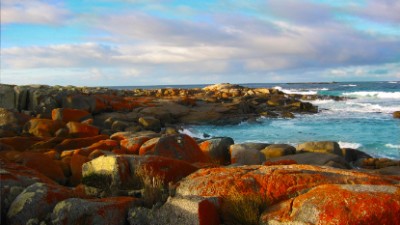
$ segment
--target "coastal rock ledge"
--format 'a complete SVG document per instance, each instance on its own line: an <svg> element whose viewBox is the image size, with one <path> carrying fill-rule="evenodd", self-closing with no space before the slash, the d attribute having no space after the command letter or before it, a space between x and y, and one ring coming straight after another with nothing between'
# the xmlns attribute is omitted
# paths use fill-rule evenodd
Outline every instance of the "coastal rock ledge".
<svg viewBox="0 0 400 225"><path fill-rule="evenodd" d="M335 141L308 142L293 146L282 143L236 143L231 137L211 137L197 139L181 132L178 127L183 124L230 124L262 116L281 117L286 114L316 113L318 108L300 100L319 97L313 96L289 95L274 89L247 88L238 85L220 84L198 89L171 89L118 91L104 88L92 88L0 85L0 183L1 225L44 224L70 225L81 224L128 225L179 224L198 225L275 224L400 224L400 160L376 158L356 149L342 148Z"/></svg>

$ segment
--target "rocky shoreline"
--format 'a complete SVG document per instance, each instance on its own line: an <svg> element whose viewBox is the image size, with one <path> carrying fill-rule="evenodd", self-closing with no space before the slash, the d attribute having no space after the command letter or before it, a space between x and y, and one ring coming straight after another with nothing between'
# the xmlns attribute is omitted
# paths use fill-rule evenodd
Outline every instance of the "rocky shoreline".
<svg viewBox="0 0 400 225"><path fill-rule="evenodd" d="M237 124L243 121L255 121L259 116L291 119L300 113L318 113L318 107L301 100L330 99L341 101L346 99L332 96L286 94L276 89L250 88L229 84L220 84L194 89L117 90L102 88L47 86L43 85L19 86L0 84L0 174L1 196L1 224L200 224L204 225L223 224L400 224L400 161L373 157L356 149L341 149L338 143L330 141L318 142L308 142L293 146L285 144L251 143L236 144L231 137L210 137L206 139L197 139L179 132L180 126L191 124Z"/></svg>

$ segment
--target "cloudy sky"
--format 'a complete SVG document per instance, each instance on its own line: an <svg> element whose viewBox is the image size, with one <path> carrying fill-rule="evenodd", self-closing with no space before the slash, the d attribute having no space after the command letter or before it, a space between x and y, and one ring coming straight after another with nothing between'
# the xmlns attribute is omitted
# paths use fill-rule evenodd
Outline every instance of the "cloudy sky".
<svg viewBox="0 0 400 225"><path fill-rule="evenodd" d="M254 0L238 1L138 0L1 0L1 83L19 84L86 85L90 86L178 84L204 84L224 82L238 83L335 81L400 80L400 0Z"/></svg>

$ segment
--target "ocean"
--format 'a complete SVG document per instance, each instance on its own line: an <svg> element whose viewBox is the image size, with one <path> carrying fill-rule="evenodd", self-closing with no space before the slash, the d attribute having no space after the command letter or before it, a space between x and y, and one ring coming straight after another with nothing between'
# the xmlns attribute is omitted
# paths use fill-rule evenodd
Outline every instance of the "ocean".
<svg viewBox="0 0 400 225"><path fill-rule="evenodd" d="M299 114L293 119L258 118L257 122L243 122L237 125L216 126L212 125L190 126L185 127L183 132L196 137L202 138L205 134L215 137L227 136L233 138L236 143L252 142L277 143L296 145L303 142L328 140L338 142L341 147L354 148L368 153L375 157L385 157L395 159L400 159L400 120L392 117L393 111L400 111L400 81L394 82L383 81L385 82L307 83L277 83L241 84L242 86L253 87L277 88L286 93L312 94L342 96L349 97L347 101L318 100L309 102L319 107L320 113L309 115ZM120 89L145 88L163 88L168 87L185 88L203 87L207 85L169 85L171 86L123 87L113 87Z"/></svg>

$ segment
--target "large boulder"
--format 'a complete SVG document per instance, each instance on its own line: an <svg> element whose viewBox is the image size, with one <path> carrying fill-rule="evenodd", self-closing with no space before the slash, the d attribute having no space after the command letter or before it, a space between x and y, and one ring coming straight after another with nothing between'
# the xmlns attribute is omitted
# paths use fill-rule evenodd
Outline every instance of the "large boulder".
<svg viewBox="0 0 400 225"><path fill-rule="evenodd" d="M260 224L264 225L271 224L349 224L363 224L367 225L380 224L400 224L400 187L384 185L351 185L353 184L339 185L330 184L316 187L306 193L282 202L269 208L261 214Z"/></svg>
<svg viewBox="0 0 400 225"><path fill-rule="evenodd" d="M208 140L202 141L199 145L200 148L211 160L212 161L222 165L226 165L230 163L230 158L229 147L234 144L234 140L232 138L226 137L216 137L218 138L213 138Z"/></svg>
<svg viewBox="0 0 400 225"><path fill-rule="evenodd" d="M7 220L8 224L39 224L43 223L47 224L50 223L50 216L52 212L55 205L59 202L65 199L70 198L74 196L72 191L62 186L50 184L42 183L34 183L17 196L10 206L7 215Z"/></svg>
<svg viewBox="0 0 400 225"><path fill-rule="evenodd" d="M82 138L76 138L66 139L56 146L55 149L62 151L63 150L71 150L80 148L87 147L102 140L105 140L109 138L108 135L99 135L95 136Z"/></svg>
<svg viewBox="0 0 400 225"><path fill-rule="evenodd" d="M132 207L138 204L136 199L131 197L109 197L111 198L93 199L88 199L70 198L60 202L55 206L51 216L51 223L55 225L95 224L98 225L125 225L128 211Z"/></svg>
<svg viewBox="0 0 400 225"><path fill-rule="evenodd" d="M385 176L344 170L325 167L305 165L257 166L249 166L201 169L188 176L181 181L176 191L176 196L191 196L195 195L199 196L220 197L222 202L221 205L221 215L224 221L233 220L241 224L258 224L259 216L263 209L308 192L311 188L326 184L351 184L388 185L394 187L399 181ZM364 202L361 197L359 201ZM393 192L392 196L395 197Z"/></svg>
<svg viewBox="0 0 400 225"><path fill-rule="evenodd" d="M134 190L144 188L143 185L149 185L149 183L158 182L161 187L166 187L171 182L176 183L184 177L192 173L198 169L187 162L165 157L153 156L116 155L114 156L109 156L102 156L88 162L82 166L83 183L88 186L98 188L106 195L117 195L122 190Z"/></svg>
<svg viewBox="0 0 400 225"><path fill-rule="evenodd" d="M161 137L155 144L148 148L144 148L147 142L143 144L139 152L140 155L156 155L173 158L175 159L182 160L193 163L198 162L206 163L210 162L209 158L203 153L194 139L187 135L183 134L177 134L175 135L168 135ZM152 141L151 138L148 142Z"/></svg>
<svg viewBox="0 0 400 225"><path fill-rule="evenodd" d="M24 151L28 149L33 145L37 143L45 140L44 138L36 137L23 137L18 136L14 137L10 137L0 138L0 144L4 145L2 146L7 146L13 150Z"/></svg>
<svg viewBox="0 0 400 225"><path fill-rule="evenodd" d="M151 139L150 137L146 136L141 136L137 137L134 137L126 139L124 139L120 141L121 149L126 151L129 154L134 154L138 155L139 153L140 147L146 142Z"/></svg>
<svg viewBox="0 0 400 225"><path fill-rule="evenodd" d="M138 120L138 121L146 130L150 130L158 132L161 130L161 125L160 120L153 117L148 116L146 117L140 117Z"/></svg>
<svg viewBox="0 0 400 225"><path fill-rule="evenodd" d="M96 108L96 104L97 102L95 97L91 96L76 94L75 95L71 95L63 98L62 101L62 108L66 108L82 110L90 112L94 112Z"/></svg>
<svg viewBox="0 0 400 225"><path fill-rule="evenodd" d="M247 165L258 165L265 161L265 157L260 151L267 146L268 146L268 144L260 143L245 143L241 144L237 144L231 145L229 149L231 158L231 163L233 164L238 163L236 164Z"/></svg>
<svg viewBox="0 0 400 225"><path fill-rule="evenodd" d="M322 153L328 153L335 154L341 156L343 156L343 154L339 145L337 142L327 141L320 141L318 142L307 142L300 144L296 146L297 151L315 152Z"/></svg>
<svg viewBox="0 0 400 225"><path fill-rule="evenodd" d="M0 84L0 106L1 108L10 109L16 109L15 102L14 87L15 86L11 85Z"/></svg>

